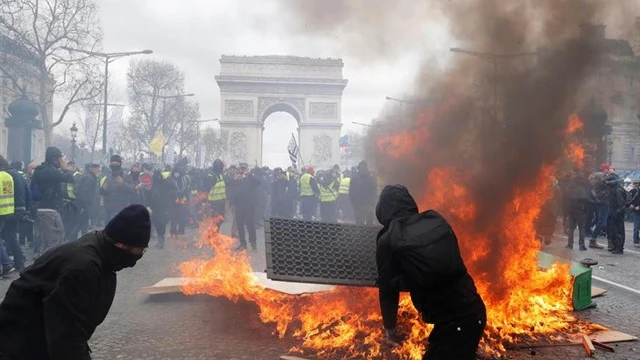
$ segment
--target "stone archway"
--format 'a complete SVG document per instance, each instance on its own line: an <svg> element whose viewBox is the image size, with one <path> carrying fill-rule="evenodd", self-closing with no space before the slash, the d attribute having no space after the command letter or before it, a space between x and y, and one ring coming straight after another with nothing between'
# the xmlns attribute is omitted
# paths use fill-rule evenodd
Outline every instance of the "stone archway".
<svg viewBox="0 0 640 360"><path fill-rule="evenodd" d="M221 72L216 78L221 93L221 113L220 120L221 128L229 133L228 155L226 160L230 163L244 162L262 165L262 133L265 119L274 112L287 112L295 118L298 124L300 154L305 165L313 165L319 167L328 167L339 162L339 141L341 126L341 109L342 93L348 81L342 77L343 62L339 59L317 59L288 56L221 56Z"/></svg>

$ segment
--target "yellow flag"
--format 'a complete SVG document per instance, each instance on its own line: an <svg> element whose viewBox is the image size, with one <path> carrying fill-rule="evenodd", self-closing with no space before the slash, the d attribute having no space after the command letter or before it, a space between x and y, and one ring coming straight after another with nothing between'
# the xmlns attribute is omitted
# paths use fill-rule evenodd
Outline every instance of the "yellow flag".
<svg viewBox="0 0 640 360"><path fill-rule="evenodd" d="M150 150L157 156L163 155L162 154L162 150L165 144L165 137L162 132L163 131L159 131L156 135L151 141L149 145Z"/></svg>

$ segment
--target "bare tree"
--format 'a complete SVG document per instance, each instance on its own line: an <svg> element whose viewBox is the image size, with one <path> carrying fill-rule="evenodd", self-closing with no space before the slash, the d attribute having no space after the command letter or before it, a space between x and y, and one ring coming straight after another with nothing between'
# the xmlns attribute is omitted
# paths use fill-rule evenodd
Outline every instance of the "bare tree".
<svg viewBox="0 0 640 360"><path fill-rule="evenodd" d="M53 128L62 123L71 106L95 97L100 91L100 77L96 75L97 68L94 60L63 49L65 47L98 50L101 44L102 32L98 24L97 17L98 7L92 0L0 0L0 34L6 42L11 43L20 54L25 55L33 61L33 67L22 64L24 56L4 56L0 64L0 73L11 81L15 89L22 95L30 97L38 105L43 123L46 145L51 144ZM54 97L64 99L64 105L55 121L52 117Z"/></svg>
<svg viewBox="0 0 640 360"><path fill-rule="evenodd" d="M192 122L199 117L199 110L197 104L185 102L180 95L184 94L184 73L175 65L169 62L146 59L141 60L132 60L127 77L129 101L131 107L130 128L130 136L138 138L144 145L144 150L149 150L149 145L152 139L161 131L165 137L165 145L173 140L182 142L181 153L191 131ZM181 138L181 129L183 133Z"/></svg>
<svg viewBox="0 0 640 360"><path fill-rule="evenodd" d="M216 131L214 128L206 128L201 135L201 143L204 150L204 161L206 166L213 164L213 161L218 158L227 160L229 135L227 130Z"/></svg>

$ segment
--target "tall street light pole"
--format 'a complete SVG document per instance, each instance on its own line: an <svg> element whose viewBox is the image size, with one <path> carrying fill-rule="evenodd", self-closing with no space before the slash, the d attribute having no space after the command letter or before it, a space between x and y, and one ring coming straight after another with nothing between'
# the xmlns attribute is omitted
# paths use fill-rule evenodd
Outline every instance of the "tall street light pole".
<svg viewBox="0 0 640 360"><path fill-rule="evenodd" d="M103 131L102 147L103 155L107 155L107 118L108 96L108 82L109 64L112 62L121 58L135 55L148 54L152 54L153 50L146 50L131 52L122 52L106 53L89 51L85 50L66 47L62 47L62 49L86 54L95 57L102 58L105 64L104 98Z"/></svg>

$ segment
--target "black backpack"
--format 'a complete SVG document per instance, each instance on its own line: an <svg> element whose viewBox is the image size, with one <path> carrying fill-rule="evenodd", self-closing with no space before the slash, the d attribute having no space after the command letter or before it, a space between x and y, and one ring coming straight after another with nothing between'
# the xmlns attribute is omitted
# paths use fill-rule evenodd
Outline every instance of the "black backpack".
<svg viewBox="0 0 640 360"><path fill-rule="evenodd" d="M430 210L425 212L395 220L390 224L389 233L393 240L391 244L394 253L402 268L403 272L407 277L407 285L411 287L417 287L425 289L430 289L447 285L465 275L467 271L461 256L456 236L448 222L436 211Z"/></svg>

